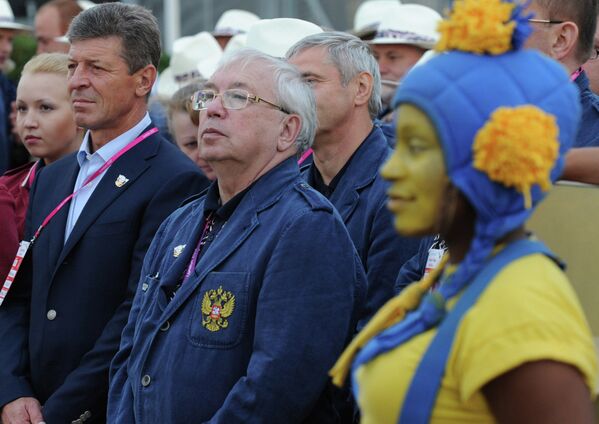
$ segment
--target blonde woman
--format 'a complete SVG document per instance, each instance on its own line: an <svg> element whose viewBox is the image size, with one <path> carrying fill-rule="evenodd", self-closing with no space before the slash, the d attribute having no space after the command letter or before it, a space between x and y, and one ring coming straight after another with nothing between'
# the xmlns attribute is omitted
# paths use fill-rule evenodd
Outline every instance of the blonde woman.
<svg viewBox="0 0 599 424"><path fill-rule="evenodd" d="M8 171L0 179L0 240L8 240L0 246L0 278L5 277L17 247L15 241L23 236L25 216L29 200L29 190L37 172L43 167L74 151L79 147L84 131L76 125L67 87L68 56L64 54L54 53L45 53L34 57L25 65L18 85L16 102L17 112L16 127L20 138L31 155L39 160Z"/></svg>

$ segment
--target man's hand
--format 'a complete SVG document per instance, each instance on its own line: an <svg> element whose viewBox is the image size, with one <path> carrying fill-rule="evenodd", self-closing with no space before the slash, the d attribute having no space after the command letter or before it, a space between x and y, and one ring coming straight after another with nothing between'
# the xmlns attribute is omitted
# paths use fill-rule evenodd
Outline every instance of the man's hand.
<svg viewBox="0 0 599 424"><path fill-rule="evenodd" d="M7 404L2 408L1 421L2 424L39 424L44 422L41 410L41 406L37 399L30 397L21 397Z"/></svg>

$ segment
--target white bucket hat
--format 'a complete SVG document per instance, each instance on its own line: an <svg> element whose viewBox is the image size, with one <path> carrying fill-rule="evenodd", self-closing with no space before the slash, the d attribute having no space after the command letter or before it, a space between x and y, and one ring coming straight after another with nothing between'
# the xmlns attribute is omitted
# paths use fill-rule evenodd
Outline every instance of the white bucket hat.
<svg viewBox="0 0 599 424"><path fill-rule="evenodd" d="M177 39L173 44L172 54L169 65L161 74L158 82L157 93L160 98L170 98L174 92L187 83L194 79L200 78L204 78L208 79L216 69L223 53L218 43L210 33L204 31L192 36L188 36Z"/></svg>
<svg viewBox="0 0 599 424"><path fill-rule="evenodd" d="M277 18L273 19L265 19L258 22L251 27L247 35L246 47L253 48L267 54L277 57L285 57L287 50L296 43L307 36L323 32L323 29L315 24L304 20L292 18Z"/></svg>
<svg viewBox="0 0 599 424"><path fill-rule="evenodd" d="M369 32L375 32L383 16L388 15L390 9L398 9L401 3L399 0L370 0L362 3L358 8L354 16L354 22L353 33L359 36L362 34L364 35Z"/></svg>
<svg viewBox="0 0 599 424"><path fill-rule="evenodd" d="M20 31L32 31L32 27L22 24L15 22L14 14L8 0L0 0L0 29L10 29Z"/></svg>
<svg viewBox="0 0 599 424"><path fill-rule="evenodd" d="M246 10L234 9L230 9L223 13L218 20L212 33L213 36L233 36L237 34L246 33L252 25L260 20L258 16Z"/></svg>
<svg viewBox="0 0 599 424"><path fill-rule="evenodd" d="M391 9L383 16L378 26L375 37L368 43L375 44L405 44L417 46L426 49L432 49L440 38L437 29L438 24L442 19L441 15L433 9L428 7L416 4L402 4L396 9Z"/></svg>

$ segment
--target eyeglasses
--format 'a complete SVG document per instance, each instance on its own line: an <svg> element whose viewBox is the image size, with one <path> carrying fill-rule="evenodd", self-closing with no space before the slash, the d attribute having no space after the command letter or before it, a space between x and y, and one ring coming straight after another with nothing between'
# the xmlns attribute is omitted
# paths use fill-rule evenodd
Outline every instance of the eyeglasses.
<svg viewBox="0 0 599 424"><path fill-rule="evenodd" d="M248 101L254 103L263 102L287 114L291 113L278 105L248 92L242 89L230 89L224 91L221 93L217 93L213 90L201 90L194 93L191 99L191 108L194 110L199 111L207 109L209 105L216 97L220 96L224 108L234 110L238 110L247 107Z"/></svg>
<svg viewBox="0 0 599 424"><path fill-rule="evenodd" d="M560 24L565 22L560 20L556 20L538 19L530 18L529 17L528 22L535 23L557 24Z"/></svg>

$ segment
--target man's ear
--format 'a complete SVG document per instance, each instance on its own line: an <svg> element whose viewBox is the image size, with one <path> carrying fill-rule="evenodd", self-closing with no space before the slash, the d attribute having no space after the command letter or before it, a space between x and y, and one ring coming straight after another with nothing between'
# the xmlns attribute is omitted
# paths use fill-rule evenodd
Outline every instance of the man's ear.
<svg viewBox="0 0 599 424"><path fill-rule="evenodd" d="M566 21L560 24L555 24L552 33L554 38L551 46L552 56L555 59L561 62L565 62L575 57L576 54L579 30L576 24L570 21Z"/></svg>
<svg viewBox="0 0 599 424"><path fill-rule="evenodd" d="M156 79L157 74L157 70L153 65L149 64L139 70L135 74L135 82L136 88L135 92L138 97L143 97L147 96L150 92Z"/></svg>
<svg viewBox="0 0 599 424"><path fill-rule="evenodd" d="M295 114L290 114L285 117L281 123L279 136L277 146L277 152L283 152L295 145L296 138L298 137L301 127L301 119L299 115Z"/></svg>
<svg viewBox="0 0 599 424"><path fill-rule="evenodd" d="M362 72L355 77L356 86L356 93L354 102L356 106L361 106L368 103L373 90L373 77L370 73L366 72Z"/></svg>

